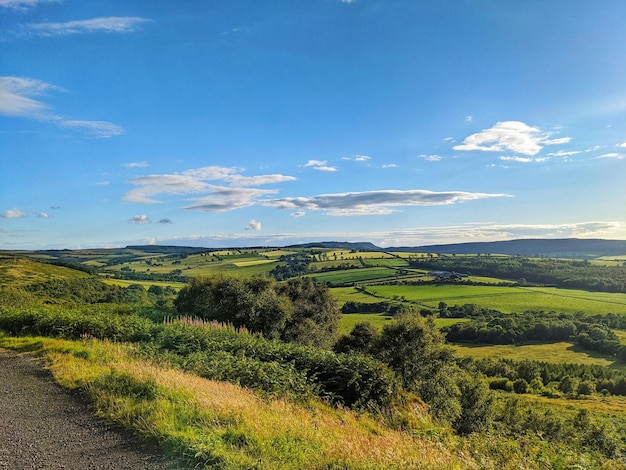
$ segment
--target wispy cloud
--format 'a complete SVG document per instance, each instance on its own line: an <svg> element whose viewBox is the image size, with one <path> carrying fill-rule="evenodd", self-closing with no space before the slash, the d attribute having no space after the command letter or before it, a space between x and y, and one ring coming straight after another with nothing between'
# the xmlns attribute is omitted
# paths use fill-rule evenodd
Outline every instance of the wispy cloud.
<svg viewBox="0 0 626 470"><path fill-rule="evenodd" d="M74 129L83 130L86 135L98 138L108 138L116 136L123 135L125 132L122 127L107 121L94 121L72 120L65 120L60 121L60 125L67 128Z"/></svg>
<svg viewBox="0 0 626 470"><path fill-rule="evenodd" d="M193 198L196 203L192 205L184 207L185 209L202 211L207 212L224 212L251 206L255 204L261 196L278 193L278 190L269 190L250 188L216 186L208 185L209 195L198 198Z"/></svg>
<svg viewBox="0 0 626 470"><path fill-rule="evenodd" d="M399 165L395 164L391 163L393 164L386 164L382 165L382 168L386 169L389 168L397 168L398 166Z"/></svg>
<svg viewBox="0 0 626 470"><path fill-rule="evenodd" d="M422 154L424 155L420 155L417 157L428 161L438 161L442 160L443 157L442 157L438 155L426 155Z"/></svg>
<svg viewBox="0 0 626 470"><path fill-rule="evenodd" d="M540 152L544 146L562 144L569 142L572 138L566 137L551 139L551 134L542 131L536 127L532 127L522 122L516 121L506 121L504 122L499 122L491 128L480 131L465 138L462 144L453 147L454 150L469 151L510 151L521 154L533 156Z"/></svg>
<svg viewBox="0 0 626 470"><path fill-rule="evenodd" d="M354 155L350 157L342 157L341 160L351 161L362 162L366 162L372 159L371 158L370 156L362 155Z"/></svg>
<svg viewBox="0 0 626 470"><path fill-rule="evenodd" d="M38 80L24 77L2 76L0 80L0 115L32 119L50 122L62 128L77 130L90 137L107 138L124 134L124 130L119 126L111 122L67 119L57 114L51 106L37 98L44 96L49 92L64 92L63 88Z"/></svg>
<svg viewBox="0 0 626 470"><path fill-rule="evenodd" d="M171 219L167 218L162 218L164 219L160 219L157 223L162 224L171 224L173 223Z"/></svg>
<svg viewBox="0 0 626 470"><path fill-rule="evenodd" d="M40 4L47 3L61 3L61 0L0 0L0 7L8 8L21 11L25 11L36 6Z"/></svg>
<svg viewBox="0 0 626 470"><path fill-rule="evenodd" d="M136 31L140 25L151 20L135 17L102 17L84 20L65 22L34 23L27 26L28 30L35 34L42 36L54 36L93 33L99 32L108 33L126 33Z"/></svg>
<svg viewBox="0 0 626 470"><path fill-rule="evenodd" d="M196 169L191 169L181 173L153 175L143 176L131 179L130 183L138 187L129 191L124 195L123 200L136 203L158 203L156 195L183 195L204 194L203 196L191 198L195 203L185 207L185 209L213 212L223 212L253 205L259 197L277 193L276 189L261 189L248 187L252 185L262 185L293 181L294 177L278 174L251 176L245 176L239 173L244 169L213 166L209 166ZM209 181L220 181L226 184L218 185L209 183Z"/></svg>
<svg viewBox="0 0 626 470"><path fill-rule="evenodd" d="M48 213L42 211L37 214L38 217L41 218L48 219L50 217Z"/></svg>
<svg viewBox="0 0 626 470"><path fill-rule="evenodd" d="M290 197L260 201L265 205L286 209L297 209L304 210L325 211L328 215L339 216L366 215L384 215L396 212L398 207L415 206L428 206L445 205L474 200L499 197L511 197L505 194L496 194L474 193L456 191L442 192L434 192L426 190L378 190L376 191L339 193L335 194L327 194L310 197Z"/></svg>
<svg viewBox="0 0 626 470"><path fill-rule="evenodd" d="M0 114L11 117L23 117L39 119L58 119L55 115L51 113L51 107L43 102L33 98L45 95L48 91L64 91L60 88L42 81L23 77L4 76L0 78Z"/></svg>
<svg viewBox="0 0 626 470"><path fill-rule="evenodd" d="M251 219L247 226L246 225L245 230L254 231L260 231L261 229L261 223L253 219Z"/></svg>
<svg viewBox="0 0 626 470"><path fill-rule="evenodd" d="M292 213L291 212L290 216L293 217L297 218L302 217L306 215L306 212L304 211L297 211Z"/></svg>
<svg viewBox="0 0 626 470"><path fill-rule="evenodd" d="M500 155L499 160L506 161L511 161L521 163L528 163L534 161L534 159L533 158L525 157L502 156L501 157Z"/></svg>
<svg viewBox="0 0 626 470"><path fill-rule="evenodd" d="M311 167L316 170L321 171L329 172L333 172L337 171L337 167L330 166L328 165L326 160L322 161L318 160L310 160L303 166L307 167Z"/></svg>
<svg viewBox="0 0 626 470"><path fill-rule="evenodd" d="M613 152L605 154L595 157L597 159L617 159L621 160L626 158L626 154L616 153L617 152Z"/></svg>
<svg viewBox="0 0 626 470"><path fill-rule="evenodd" d="M130 219L130 221L140 225L148 224L152 222L151 221L149 217L144 214L145 215L136 215Z"/></svg>
<svg viewBox="0 0 626 470"><path fill-rule="evenodd" d="M148 162L144 161L140 162L134 162L124 163L123 166L127 168L144 168L150 166Z"/></svg>
<svg viewBox="0 0 626 470"><path fill-rule="evenodd" d="M23 218L27 217L27 214L22 211L18 208L16 206L16 208L8 210L5 213L1 214L1 217L9 219L18 218Z"/></svg>

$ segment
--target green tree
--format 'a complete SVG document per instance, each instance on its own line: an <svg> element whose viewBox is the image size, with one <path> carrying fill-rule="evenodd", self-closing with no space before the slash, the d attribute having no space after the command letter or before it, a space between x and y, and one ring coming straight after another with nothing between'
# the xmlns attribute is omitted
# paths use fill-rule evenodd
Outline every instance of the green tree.
<svg viewBox="0 0 626 470"><path fill-rule="evenodd" d="M337 304L326 287L315 284L312 280L303 278L293 279L283 284L279 284L270 277L239 278L220 273L211 276L195 278L180 291L174 302L177 313L196 316L206 319L231 324L236 327L245 327L254 332L262 333L266 337L322 347L329 347L335 342L341 313Z"/></svg>
<svg viewBox="0 0 626 470"><path fill-rule="evenodd" d="M456 364L453 349L445 343L442 335L436 327L432 318L425 318L418 315L403 315L384 326L375 350L376 356L391 367L401 378L405 389L417 393L431 407L431 411L436 417L453 423L461 414L460 391L457 381L460 370Z"/></svg>
<svg viewBox="0 0 626 470"><path fill-rule="evenodd" d="M343 335L337 342L334 347L335 352L345 353L358 352L368 354L372 352L380 336L380 331L369 322L361 322L356 324L348 335Z"/></svg>
<svg viewBox="0 0 626 470"><path fill-rule="evenodd" d="M291 315L287 319L282 336L284 340L301 344L321 347L323 348L330 347L336 342L338 328L341 317L341 312L336 301L332 296L328 287L318 284L309 278L300 277L291 279L284 283L276 285L279 294L286 297L292 304Z"/></svg>
<svg viewBox="0 0 626 470"><path fill-rule="evenodd" d="M275 282L268 278L239 278L219 273L211 276L195 278L180 291L174 303L178 313L198 316L205 319L231 324L236 327L245 327L252 331L261 333L268 338L278 338L285 327L286 321L290 314L290 304L279 297L275 289Z"/></svg>

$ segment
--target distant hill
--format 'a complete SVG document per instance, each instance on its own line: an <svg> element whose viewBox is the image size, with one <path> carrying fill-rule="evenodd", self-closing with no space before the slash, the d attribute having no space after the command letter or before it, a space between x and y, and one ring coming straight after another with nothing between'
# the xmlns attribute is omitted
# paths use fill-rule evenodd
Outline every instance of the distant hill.
<svg viewBox="0 0 626 470"><path fill-rule="evenodd" d="M431 245L415 247L389 247L386 251L412 252L416 251L445 254L472 254L485 253L514 255L535 256L585 258L593 258L605 256L615 256L626 255L626 240L584 239L525 239L491 242L479 242L439 245Z"/></svg>
<svg viewBox="0 0 626 470"><path fill-rule="evenodd" d="M155 254L179 254L177 253L191 254L202 253L211 249L196 247L177 246L163 245L130 245L126 247L126 250L130 250L139 251L146 253Z"/></svg>
<svg viewBox="0 0 626 470"><path fill-rule="evenodd" d="M385 251L384 249L369 242L345 242L328 241L324 242L317 242L285 246L284 248L315 248L338 249L350 250L365 251Z"/></svg>

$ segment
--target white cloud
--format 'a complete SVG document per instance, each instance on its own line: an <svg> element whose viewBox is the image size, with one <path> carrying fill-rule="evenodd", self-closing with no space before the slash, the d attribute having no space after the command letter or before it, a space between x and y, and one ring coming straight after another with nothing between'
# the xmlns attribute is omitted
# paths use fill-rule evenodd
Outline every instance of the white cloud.
<svg viewBox="0 0 626 470"><path fill-rule="evenodd" d="M421 158L427 161L438 161L442 160L442 157L438 155L427 155L421 154L423 155L419 155L418 158Z"/></svg>
<svg viewBox="0 0 626 470"><path fill-rule="evenodd" d="M468 115L467 117L466 115L465 121L469 123L471 123L473 121L473 117L472 115Z"/></svg>
<svg viewBox="0 0 626 470"><path fill-rule="evenodd" d="M41 119L58 119L51 112L51 107L41 101L31 98L34 96L40 96L49 91L63 91L60 88L42 81L23 77L3 76L0 79L0 114L12 117L23 117Z"/></svg>
<svg viewBox="0 0 626 470"><path fill-rule="evenodd" d="M51 122L60 127L81 131L88 136L100 138L107 138L124 134L124 130L119 126L113 123L105 121L96 121L65 119L54 112L51 106L33 97L39 97L51 91L61 92L66 91L59 87L39 80L24 77L2 76L0 80L0 115L12 117L19 117Z"/></svg>
<svg viewBox="0 0 626 470"><path fill-rule="evenodd" d="M440 192L434 192L426 190L377 190L379 191L357 192L318 195L313 197L289 197L271 200L262 200L262 204L283 209L318 210L325 211L328 215L339 216L366 215L386 215L397 211L396 207L417 206L429 206L444 205L473 200L498 197L510 197L509 195L498 194L471 193L458 191Z"/></svg>
<svg viewBox="0 0 626 470"><path fill-rule="evenodd" d="M225 181L238 186L244 186L261 185L285 182L297 180L295 177L278 174L272 174L270 175L264 175L249 177L238 175L233 175L223 178Z"/></svg>
<svg viewBox="0 0 626 470"><path fill-rule="evenodd" d="M302 217L306 215L306 212L304 211L297 211L292 213L291 212L290 216L293 217L297 218Z"/></svg>
<svg viewBox="0 0 626 470"><path fill-rule="evenodd" d="M569 151L561 150L553 153L549 153L548 156L561 157L566 157L574 155L581 153L581 151Z"/></svg>
<svg viewBox="0 0 626 470"><path fill-rule="evenodd" d="M140 24L150 21L149 19L134 17L103 17L84 20L59 23L43 23L29 24L28 28L31 32L43 36L54 36L99 32L112 33L124 33L136 31Z"/></svg>
<svg viewBox="0 0 626 470"><path fill-rule="evenodd" d="M140 225L151 223L151 220L145 215L137 215L133 217L129 220L137 224L141 224Z"/></svg>
<svg viewBox="0 0 626 470"><path fill-rule="evenodd" d="M159 194L173 194L177 195L198 193L209 190L209 185L197 177L181 174L164 174L162 175L150 175L131 179L130 183L139 187L129 191L124 195L123 200L130 202L143 203L157 203L161 201L151 198Z"/></svg>
<svg viewBox="0 0 626 470"><path fill-rule="evenodd" d="M506 121L504 122L499 122L492 127L466 137L461 145L457 145L452 148L455 150L472 151L510 151L521 154L533 156L540 152L544 146L549 145L561 144L569 142L571 138L567 137L555 139L549 139L550 134L543 132L538 128L529 126L523 122L515 121Z"/></svg>
<svg viewBox="0 0 626 470"><path fill-rule="evenodd" d="M208 185L210 194L206 196L192 199L197 203L183 208L191 210L197 210L207 212L224 212L251 206L255 204L260 196L278 193L278 190L266 190L251 188L233 187L229 187Z"/></svg>
<svg viewBox="0 0 626 470"><path fill-rule="evenodd" d="M182 195L204 193L208 193L206 197L193 198L198 203L185 208L205 211L218 212L244 207L251 205L253 200L262 195L277 193L277 190L263 190L246 187L252 184L259 185L296 180L294 177L277 174L248 177L238 174L243 169L212 166L195 169L191 169L181 173L142 176L131 179L130 183L138 187L129 191L124 195L123 200L138 203L159 203L154 197L159 194ZM213 185L206 182L220 180L230 184L230 186L223 186Z"/></svg>
<svg viewBox="0 0 626 470"><path fill-rule="evenodd" d="M536 159L527 157L523 157L505 156L501 156L500 155L499 160L506 161L511 161L521 163L529 163L535 161L536 161Z"/></svg>
<svg viewBox="0 0 626 470"><path fill-rule="evenodd" d="M87 135L98 138L108 138L121 135L125 133L122 127L112 123L104 121L94 121L72 120L63 120L60 124L64 127L83 130Z"/></svg>
<svg viewBox="0 0 626 470"><path fill-rule="evenodd" d="M318 160L310 160L303 166L307 167L311 167L314 169L319 171L332 172L336 171L337 169L336 167L328 166L326 160L322 161Z"/></svg>
<svg viewBox="0 0 626 470"><path fill-rule="evenodd" d="M626 158L626 154L622 154L613 152L594 157L597 159L607 159L605 158L614 159L618 159L620 160Z"/></svg>
<svg viewBox="0 0 626 470"><path fill-rule="evenodd" d="M626 142L623 143L618 145L618 146L622 148L626 148Z"/></svg>
<svg viewBox="0 0 626 470"><path fill-rule="evenodd" d="M38 215L39 219L40 218L48 219L50 217L48 213L44 212L39 212Z"/></svg>
<svg viewBox="0 0 626 470"><path fill-rule="evenodd" d="M388 164L382 165L382 168L397 168L398 166L399 165L395 164L391 163L393 164Z"/></svg>
<svg viewBox="0 0 626 470"><path fill-rule="evenodd" d="M340 159L348 161L365 162L370 161L371 157L364 155L354 155L351 157L343 157ZM323 162L324 164L327 162Z"/></svg>
<svg viewBox="0 0 626 470"><path fill-rule="evenodd" d="M22 11L26 11L28 9L36 6L43 3L60 3L62 0L0 0L0 7L9 8Z"/></svg>
<svg viewBox="0 0 626 470"><path fill-rule="evenodd" d="M247 226L246 225L245 230L258 231L262 230L261 229L261 223L253 219L251 219Z"/></svg>
<svg viewBox="0 0 626 470"><path fill-rule="evenodd" d="M22 211L18 208L14 208L14 209L7 210L4 214L0 215L4 218L9 218L7 219L16 218L23 218L27 217L27 214Z"/></svg>
<svg viewBox="0 0 626 470"><path fill-rule="evenodd" d="M140 162L134 162L124 163L123 166L127 168L144 168L150 166L150 165L148 162L144 161Z"/></svg>

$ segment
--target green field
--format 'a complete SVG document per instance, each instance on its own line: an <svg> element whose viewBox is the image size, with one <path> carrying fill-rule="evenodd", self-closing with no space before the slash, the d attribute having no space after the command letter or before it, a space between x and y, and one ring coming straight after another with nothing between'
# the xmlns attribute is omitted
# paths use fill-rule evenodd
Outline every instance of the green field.
<svg viewBox="0 0 626 470"><path fill-rule="evenodd" d="M484 346L462 345L454 344L454 347L461 356L469 356L478 359L490 358L497 359L501 358L514 360L527 359L553 363L563 363L592 364L610 367L617 367L626 369L626 365L618 362L613 358L596 353L586 351L568 342L557 342L553 343L541 343L518 345L496 345Z"/></svg>
<svg viewBox="0 0 626 470"><path fill-rule="evenodd" d="M381 328L386 322L390 321L393 317L378 313L364 313L360 314L342 314L339 330L339 334L346 334L350 332L357 323L363 323L365 322L370 323L376 327Z"/></svg>
<svg viewBox="0 0 626 470"><path fill-rule="evenodd" d="M580 311L590 314L600 314L613 313L626 314L626 294L591 292L569 289L481 286L451 284L439 285L409 286L398 285L390 286L368 286L367 290L379 297L377 301L386 299L391 300L401 298L418 303L435 309L440 301L452 305L475 304L481 307L495 309L506 313L521 312L528 310L540 310L573 313Z"/></svg>
<svg viewBox="0 0 626 470"><path fill-rule="evenodd" d="M76 279L89 277L89 274L81 271L60 266L53 265L24 258L0 255L0 285L24 286L28 284L47 281L53 279Z"/></svg>
<svg viewBox="0 0 626 470"><path fill-rule="evenodd" d="M308 276L313 278L317 281L322 283L339 284L367 281L378 279L394 278L397 270L381 267L379 268L365 268L317 273L308 274Z"/></svg>

